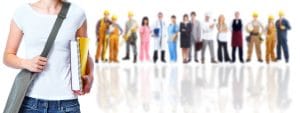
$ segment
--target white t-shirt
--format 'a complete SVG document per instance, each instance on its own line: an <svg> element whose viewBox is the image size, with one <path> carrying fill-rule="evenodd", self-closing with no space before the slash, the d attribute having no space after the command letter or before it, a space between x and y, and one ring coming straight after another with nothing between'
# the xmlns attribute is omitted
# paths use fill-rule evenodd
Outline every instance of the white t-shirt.
<svg viewBox="0 0 300 113"><path fill-rule="evenodd" d="M202 34L201 38L205 40L214 40L213 30L215 29L209 27L214 24L214 23L210 21L208 22L203 22L201 25L202 31L201 36Z"/></svg>
<svg viewBox="0 0 300 113"><path fill-rule="evenodd" d="M227 42L227 32L218 32L217 37L220 42ZM219 26L217 23L216 27L218 27L216 28L221 27L222 31L223 30L228 28L226 24Z"/></svg>
<svg viewBox="0 0 300 113"><path fill-rule="evenodd" d="M38 74L36 79L30 89L26 95L30 97L41 99L50 100L59 100L74 99L78 97L74 94L71 89L70 74L70 55L69 40L76 40L76 33L86 19L84 10L73 4L71 4L69 11L66 18L63 23L59 31L56 39L51 51L48 56L48 62L45 69L40 73ZM24 48L26 59L31 59L36 56L40 55L43 49L52 28L56 19L57 15L53 15L43 14L33 9L30 4L24 4L17 9L13 17L13 19L17 26L22 30L24 34L22 40L24 44L25 50Z"/></svg>

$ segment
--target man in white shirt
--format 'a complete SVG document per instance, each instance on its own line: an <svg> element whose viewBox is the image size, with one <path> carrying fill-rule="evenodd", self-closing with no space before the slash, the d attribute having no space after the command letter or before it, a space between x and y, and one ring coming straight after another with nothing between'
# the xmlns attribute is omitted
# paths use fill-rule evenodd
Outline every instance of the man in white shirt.
<svg viewBox="0 0 300 113"><path fill-rule="evenodd" d="M215 61L214 46L214 37L213 32L215 24L214 23L211 19L211 15L210 13L206 13L205 16L205 21L201 24L202 32L201 31L203 42L203 46L201 54L202 59L201 61L203 65L205 61L205 52L208 45L209 49L211 57L211 62L213 63L217 63L217 61Z"/></svg>

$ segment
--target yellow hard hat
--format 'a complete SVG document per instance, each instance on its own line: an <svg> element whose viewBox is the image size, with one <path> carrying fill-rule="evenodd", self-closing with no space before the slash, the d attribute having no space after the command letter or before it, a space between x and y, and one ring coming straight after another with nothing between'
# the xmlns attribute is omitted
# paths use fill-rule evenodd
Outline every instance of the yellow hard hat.
<svg viewBox="0 0 300 113"><path fill-rule="evenodd" d="M285 15L283 11L279 11L279 16L284 16Z"/></svg>
<svg viewBox="0 0 300 113"><path fill-rule="evenodd" d="M109 15L110 14L109 10L105 10L104 13L104 15Z"/></svg>
<svg viewBox="0 0 300 113"><path fill-rule="evenodd" d="M115 15L113 15L112 18L112 20L117 20L119 18Z"/></svg>
<svg viewBox="0 0 300 113"><path fill-rule="evenodd" d="M274 16L271 15L267 18L270 20L274 20Z"/></svg>
<svg viewBox="0 0 300 113"><path fill-rule="evenodd" d="M131 11L129 11L128 14L128 16L134 16L134 13Z"/></svg>
<svg viewBox="0 0 300 113"><path fill-rule="evenodd" d="M253 12L252 15L254 17L258 17L258 13L257 12Z"/></svg>

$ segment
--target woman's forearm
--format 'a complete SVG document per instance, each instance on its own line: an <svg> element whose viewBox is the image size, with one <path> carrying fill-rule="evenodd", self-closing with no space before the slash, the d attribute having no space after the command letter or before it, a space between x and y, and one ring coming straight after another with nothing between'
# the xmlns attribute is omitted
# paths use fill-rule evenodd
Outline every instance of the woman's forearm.
<svg viewBox="0 0 300 113"><path fill-rule="evenodd" d="M6 66L11 67L17 69L23 69L25 68L24 64L26 64L23 62L27 62L25 60L20 58L14 54L10 53L5 53L4 56L3 61Z"/></svg>
<svg viewBox="0 0 300 113"><path fill-rule="evenodd" d="M90 56L89 54L87 64L87 73L86 71L87 75L92 76L93 76L94 66L92 58Z"/></svg>

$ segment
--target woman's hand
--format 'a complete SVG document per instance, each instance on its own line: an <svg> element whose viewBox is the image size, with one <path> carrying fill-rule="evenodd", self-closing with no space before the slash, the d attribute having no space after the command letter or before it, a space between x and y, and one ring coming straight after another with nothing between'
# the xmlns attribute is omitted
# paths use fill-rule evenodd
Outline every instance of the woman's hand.
<svg viewBox="0 0 300 113"><path fill-rule="evenodd" d="M47 61L48 59L44 57L38 56L34 57L33 59L27 60L21 60L21 63L22 67L32 72L42 72L44 70L47 63Z"/></svg>
<svg viewBox="0 0 300 113"><path fill-rule="evenodd" d="M89 75L86 75L82 77L82 80L83 86L81 91L75 91L73 92L77 95L83 95L89 93L91 89L93 81L93 76Z"/></svg>
<svg viewBox="0 0 300 113"><path fill-rule="evenodd" d="M92 86L93 80L93 76L89 75L84 76L82 77L83 83L83 93L85 94L90 92Z"/></svg>

